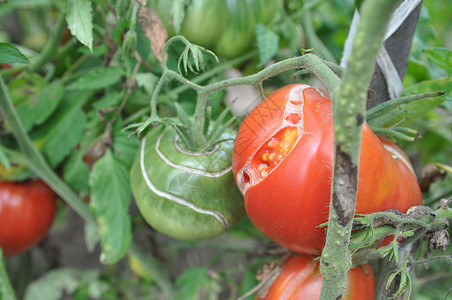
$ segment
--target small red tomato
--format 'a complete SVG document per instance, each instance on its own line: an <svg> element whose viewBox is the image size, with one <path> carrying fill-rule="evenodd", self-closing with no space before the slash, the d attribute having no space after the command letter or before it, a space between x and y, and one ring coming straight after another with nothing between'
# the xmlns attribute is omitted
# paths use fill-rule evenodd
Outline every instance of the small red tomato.
<svg viewBox="0 0 452 300"><path fill-rule="evenodd" d="M320 254L325 242L325 230L315 228L328 220L334 152L334 138L331 100L320 91L307 85L295 84L280 88L258 105L243 121L237 135L232 161L235 180L244 197L246 213L258 229L275 242L295 252L311 254ZM422 201L420 188L408 158L398 147L385 139L378 138L365 123L362 132L356 213L364 214L393 209L405 212L410 206L421 205Z"/></svg>
<svg viewBox="0 0 452 300"><path fill-rule="evenodd" d="M255 300L315 300L320 298L321 287L323 279L319 267L319 261L314 261L312 256L304 255L292 255L283 266L283 270L275 280L266 295L257 296ZM347 277L346 288L342 296L342 300L370 300L374 299L375 287L375 283L373 273L369 264L353 268L348 272Z"/></svg>
<svg viewBox="0 0 452 300"><path fill-rule="evenodd" d="M17 183L4 181L0 182L0 245L4 256L9 256L19 254L27 250L40 241L48 231L52 224L56 209L56 194L41 180L27 181L29 182Z"/></svg>

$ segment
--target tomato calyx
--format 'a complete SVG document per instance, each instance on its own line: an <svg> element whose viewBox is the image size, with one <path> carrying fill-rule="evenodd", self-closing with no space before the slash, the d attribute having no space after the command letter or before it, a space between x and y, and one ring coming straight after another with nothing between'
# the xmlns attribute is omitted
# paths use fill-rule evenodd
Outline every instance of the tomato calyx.
<svg viewBox="0 0 452 300"><path fill-rule="evenodd" d="M249 188L258 184L270 175L269 174L281 164L302 137L304 132L304 113L303 115L304 103L303 92L307 85L299 85L291 90L286 101L284 108L282 121L269 132L266 139L255 149L259 149L253 153L238 172L236 180L238 187L244 196Z"/></svg>

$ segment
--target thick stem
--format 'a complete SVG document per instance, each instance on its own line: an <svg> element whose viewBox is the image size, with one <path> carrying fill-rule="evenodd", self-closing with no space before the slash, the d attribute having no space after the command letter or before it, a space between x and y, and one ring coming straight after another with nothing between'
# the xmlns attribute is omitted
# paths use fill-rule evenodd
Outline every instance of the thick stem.
<svg viewBox="0 0 452 300"><path fill-rule="evenodd" d="M14 291L8 278L8 276L5 267L3 263L3 255L0 247L0 295L2 300L16 300L16 297Z"/></svg>
<svg viewBox="0 0 452 300"><path fill-rule="evenodd" d="M321 272L324 277L320 299L339 299L345 287L348 272L352 264L349 250L350 234L355 211L358 177L358 170L361 139L361 130L365 117L367 89L370 83L372 73L374 69L377 53L380 49L387 25L391 15L399 2L391 0L368 0L363 5L362 20L358 27L357 32L342 83L333 95L333 112L335 143L335 153L331 199L326 244L321 256Z"/></svg>

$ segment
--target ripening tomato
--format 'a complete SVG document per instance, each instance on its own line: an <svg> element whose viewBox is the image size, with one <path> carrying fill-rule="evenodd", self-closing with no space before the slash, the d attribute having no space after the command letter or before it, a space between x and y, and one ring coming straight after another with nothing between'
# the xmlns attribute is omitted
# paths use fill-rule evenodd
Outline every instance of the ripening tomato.
<svg viewBox="0 0 452 300"><path fill-rule="evenodd" d="M239 129L233 154L233 166L234 178L245 199L245 208L251 220L260 231L279 244L295 252L314 254L320 254L325 242L325 230L315 227L327 221L329 209L334 150L334 139L331 101L320 91L307 85L295 84L280 88L256 107L244 120ZM360 158L357 204L356 212L362 214L393 209L405 212L408 208L422 203L421 192L411 164L402 150L387 140L377 137L365 123L362 130L362 142Z"/></svg>
<svg viewBox="0 0 452 300"><path fill-rule="evenodd" d="M52 224L56 209L56 194L41 180L34 180L25 182L12 182L4 181L0 182L0 245L4 256L9 256L19 254L29 249L41 240L48 231Z"/></svg>
<svg viewBox="0 0 452 300"><path fill-rule="evenodd" d="M319 261L313 260L313 257L306 255L293 255L283 264L283 270L275 280L266 294L257 296L255 300L316 300L320 298L321 287L323 279L319 267ZM350 270L347 275L346 288L342 296L342 300L370 300L374 299L375 287L375 283L373 273L369 264L362 266L358 266Z"/></svg>

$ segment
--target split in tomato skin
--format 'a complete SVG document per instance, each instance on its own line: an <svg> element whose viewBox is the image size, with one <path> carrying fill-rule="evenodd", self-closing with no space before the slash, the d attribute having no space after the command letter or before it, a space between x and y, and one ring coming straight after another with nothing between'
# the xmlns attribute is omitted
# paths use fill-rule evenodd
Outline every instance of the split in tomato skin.
<svg viewBox="0 0 452 300"><path fill-rule="evenodd" d="M299 255L295 254L290 256L283 266L283 270L275 280L265 295L257 296L254 300L293 300L297 299L310 300L315 300L320 298L321 287L323 279L319 267L319 261L313 260L314 257L306 255ZM342 300L370 300L374 299L375 287L375 282L373 273L369 263L362 266L358 266L350 270L347 276L346 288L342 296Z"/></svg>
<svg viewBox="0 0 452 300"><path fill-rule="evenodd" d="M177 136L177 132L171 127L160 125L150 130L143 140L138 154L131 169L130 176L131 189L136 203L141 214L148 224L158 231L175 239L191 241L211 238L219 235L226 231L239 220L245 213L243 198L236 186L232 175L231 160L231 155L233 147L232 133L224 132L220 138L224 141L209 152L189 152L180 147Z"/></svg>
<svg viewBox="0 0 452 300"><path fill-rule="evenodd" d="M334 152L334 139L331 101L320 91L306 85L294 84L282 88L276 91L255 108L244 120L238 132L233 155L233 171L236 182L244 197L247 214L258 229L275 242L295 252L319 255L325 244L325 229L315 228L328 220ZM365 123L362 130L362 143L359 172L357 204L356 212L363 214L393 209L405 212L408 208L422 203L420 188L407 158L398 147L386 140L382 142ZM262 150L288 128L297 128L297 134L291 148L287 151L280 145L278 153L286 154L267 172L260 172L259 166L264 160Z"/></svg>
<svg viewBox="0 0 452 300"><path fill-rule="evenodd" d="M10 256L19 254L27 250L39 242L45 235L52 225L56 210L56 194L41 180L33 180L25 182L12 182L4 181L0 182L0 245L4 256Z"/></svg>

